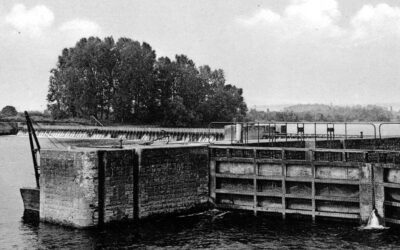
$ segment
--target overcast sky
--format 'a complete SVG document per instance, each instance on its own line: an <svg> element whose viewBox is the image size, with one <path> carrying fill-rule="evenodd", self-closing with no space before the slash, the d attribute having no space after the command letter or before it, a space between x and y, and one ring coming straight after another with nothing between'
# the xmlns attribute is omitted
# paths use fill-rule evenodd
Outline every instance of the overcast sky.
<svg viewBox="0 0 400 250"><path fill-rule="evenodd" d="M400 1L352 0L287 0L237 1L229 0L191 1L187 0L173 1L131 1L80 1L60 1L50 0L12 1L0 0L0 108L6 105L14 105L19 110L42 110L46 108L46 98L50 68L54 66L63 47L72 47L80 37L94 35L101 37L112 36L116 39L122 36L149 43L156 51L158 56L172 57L176 54L187 54L198 66L207 64L214 68L221 68L225 71L227 82L243 88L247 105L269 105L298 103L357 104L400 102Z"/></svg>

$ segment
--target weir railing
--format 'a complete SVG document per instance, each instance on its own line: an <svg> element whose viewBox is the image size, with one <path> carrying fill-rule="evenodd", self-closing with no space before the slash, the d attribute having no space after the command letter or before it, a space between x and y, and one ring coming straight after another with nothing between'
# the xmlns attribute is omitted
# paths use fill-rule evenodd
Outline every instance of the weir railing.
<svg viewBox="0 0 400 250"><path fill-rule="evenodd" d="M213 122L208 125L210 131L217 127L225 126L225 141L230 141L231 144L240 143L244 143L266 141L270 142L281 141L298 140L302 141L307 140L326 140L345 139L360 138L381 139L388 136L395 137L400 134L400 122L269 122L265 123L255 122ZM390 126L391 125L396 125L396 127ZM385 132L382 128L386 128ZM237 129L240 129L239 134Z"/></svg>
<svg viewBox="0 0 400 250"><path fill-rule="evenodd" d="M293 148L276 148L225 146L209 145L210 159L210 195L218 208L229 209L251 210L256 214L260 212L280 213L284 217L291 214L298 214L311 216L313 220L317 217L331 217L357 219L366 222L373 208L377 209L379 215L387 222L400 224L400 151L376 150L360 150Z"/></svg>

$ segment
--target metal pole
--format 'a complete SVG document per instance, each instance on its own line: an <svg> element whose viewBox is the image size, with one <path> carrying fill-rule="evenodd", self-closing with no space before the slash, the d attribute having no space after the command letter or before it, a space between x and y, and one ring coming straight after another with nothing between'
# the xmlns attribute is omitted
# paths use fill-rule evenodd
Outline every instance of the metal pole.
<svg viewBox="0 0 400 250"><path fill-rule="evenodd" d="M30 119L28 114L25 110L25 113L27 124L28 131L29 135L29 139L31 151L34 168L36 183L37 188L40 188L39 181L39 174L37 162L36 154L38 151L34 148L33 139L33 130L32 132L33 127L30 121Z"/></svg>

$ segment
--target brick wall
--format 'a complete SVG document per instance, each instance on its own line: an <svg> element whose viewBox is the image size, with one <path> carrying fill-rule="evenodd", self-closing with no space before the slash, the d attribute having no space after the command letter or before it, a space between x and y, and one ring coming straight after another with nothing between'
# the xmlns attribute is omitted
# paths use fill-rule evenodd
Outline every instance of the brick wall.
<svg viewBox="0 0 400 250"><path fill-rule="evenodd" d="M139 192L138 197L139 205L139 211L138 216L141 218L151 215L169 213L180 212L200 205L208 201L208 150L207 146L196 147L184 146L179 147L147 148L142 148L139 152L139 163L138 184Z"/></svg>
<svg viewBox="0 0 400 250"><path fill-rule="evenodd" d="M98 156L96 151L85 150L75 151L43 150L41 154L40 203L40 220L78 227L85 227L97 225L98 221Z"/></svg>

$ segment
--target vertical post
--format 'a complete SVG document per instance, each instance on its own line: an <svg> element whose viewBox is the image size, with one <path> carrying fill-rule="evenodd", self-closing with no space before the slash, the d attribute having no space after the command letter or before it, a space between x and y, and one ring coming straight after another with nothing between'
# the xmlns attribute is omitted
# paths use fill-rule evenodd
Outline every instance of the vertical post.
<svg viewBox="0 0 400 250"><path fill-rule="evenodd" d="M286 128L285 139L287 143L288 137L288 126L287 125L289 124L285 123Z"/></svg>
<svg viewBox="0 0 400 250"><path fill-rule="evenodd" d="M210 174L209 179L210 177L209 186L209 193L210 197L212 200L212 202L216 203L216 191L215 193L216 187L216 161L212 159L210 161Z"/></svg>
<svg viewBox="0 0 400 250"><path fill-rule="evenodd" d="M105 167L107 163L107 153L104 151L98 151L98 226L102 227L104 225L105 217L104 219L105 199Z"/></svg>
<svg viewBox="0 0 400 250"><path fill-rule="evenodd" d="M314 152L315 151L311 150L309 151L308 151L310 163L312 174L312 184L311 182L312 187L311 191L312 211L312 221L315 222L316 212L316 208L315 193L316 195L315 180L316 176L315 172L314 157Z"/></svg>
<svg viewBox="0 0 400 250"><path fill-rule="evenodd" d="M360 181L359 188L360 210L360 214L361 222L365 224L368 220L370 214L374 206L373 193L372 169L372 165L370 163L364 162L360 168Z"/></svg>
<svg viewBox="0 0 400 250"><path fill-rule="evenodd" d="M139 172L141 164L141 155L142 151L141 150L137 152L135 151L137 150L132 150L133 164L133 219L136 223L138 221L139 217Z"/></svg>
<svg viewBox="0 0 400 250"><path fill-rule="evenodd" d="M29 117L28 113L25 110L25 114L28 132L31 151L34 168L35 177L36 183L37 188L40 188L39 179L40 176L39 173L38 165L37 160L37 153L40 149L40 144L39 146L38 140L35 134L33 126ZM35 140L37 146L37 149L35 149L33 142L33 138L34 136Z"/></svg>
<svg viewBox="0 0 400 250"><path fill-rule="evenodd" d="M285 219L286 217L286 181L286 165L284 161L285 159L285 151L286 150L282 149L282 185L282 218Z"/></svg>
<svg viewBox="0 0 400 250"><path fill-rule="evenodd" d="M316 128L317 124L315 122L314 125L314 138L315 144L316 146L317 136L317 129Z"/></svg>
<svg viewBox="0 0 400 250"><path fill-rule="evenodd" d="M385 198L384 185L383 186L384 180L385 168L383 168L381 164L374 164L372 169L373 169L374 176L373 174L374 191L375 195L374 196L374 200L375 208L380 218L385 218L385 212L384 207L385 209L384 202Z"/></svg>
<svg viewBox="0 0 400 250"><path fill-rule="evenodd" d="M253 151L253 178L254 196L254 214L256 217L257 213L257 184L258 168L256 160L257 156L257 153L255 148Z"/></svg>

